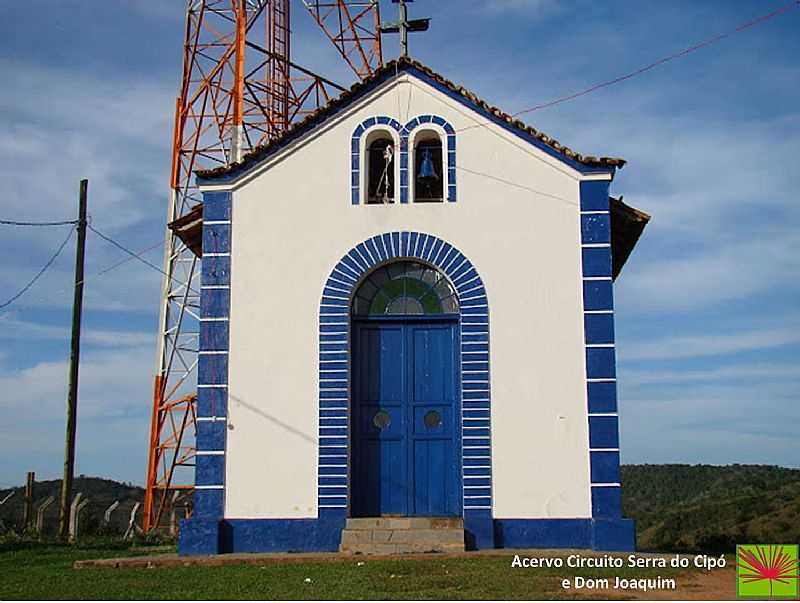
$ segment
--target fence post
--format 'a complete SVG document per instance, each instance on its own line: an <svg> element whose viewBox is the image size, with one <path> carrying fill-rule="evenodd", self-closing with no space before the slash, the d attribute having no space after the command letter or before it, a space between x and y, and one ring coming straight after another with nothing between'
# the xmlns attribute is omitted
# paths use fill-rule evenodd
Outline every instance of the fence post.
<svg viewBox="0 0 800 603"><path fill-rule="evenodd" d="M136 502L133 507L130 514L129 523L126 531L123 537L124 540L132 539L134 535L137 531L141 531L141 529L136 525L135 520L136 514L138 510L142 503Z"/></svg>
<svg viewBox="0 0 800 603"><path fill-rule="evenodd" d="M23 531L29 527L33 519L33 493L35 477L35 472L28 472L25 489L24 511L23 518Z"/></svg>
<svg viewBox="0 0 800 603"><path fill-rule="evenodd" d="M83 510L89 503L89 499L85 497L78 505L76 510L75 519L75 532L73 536L73 540L77 540L79 533L80 515Z"/></svg>
<svg viewBox="0 0 800 603"><path fill-rule="evenodd" d="M36 513L36 529L39 535L41 536L44 526L44 512L55 500L55 496L49 496L45 499L38 505Z"/></svg>
<svg viewBox="0 0 800 603"><path fill-rule="evenodd" d="M113 503L105 510L104 515L104 521L106 524L110 524L111 518L111 514L117 509L120 504L118 500Z"/></svg>
<svg viewBox="0 0 800 603"><path fill-rule="evenodd" d="M68 530L70 542L74 542L77 536L78 522L78 513L83 507L81 504L82 495L79 491L74 498L70 506L69 521Z"/></svg>
<svg viewBox="0 0 800 603"><path fill-rule="evenodd" d="M180 496L180 491L176 490L173 494L171 503L170 508L170 525L169 529L172 536L175 536L177 532L177 510L176 506L179 500Z"/></svg>

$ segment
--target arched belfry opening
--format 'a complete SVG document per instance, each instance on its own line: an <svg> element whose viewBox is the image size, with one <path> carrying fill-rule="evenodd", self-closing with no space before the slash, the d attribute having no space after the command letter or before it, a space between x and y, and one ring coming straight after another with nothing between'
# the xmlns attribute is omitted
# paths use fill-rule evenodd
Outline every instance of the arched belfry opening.
<svg viewBox="0 0 800 603"><path fill-rule="evenodd" d="M414 152L414 202L421 203L442 202L444 197L443 145L440 137L436 132L427 130L420 133L415 137Z"/></svg>
<svg viewBox="0 0 800 603"><path fill-rule="evenodd" d="M406 516L462 516L461 465L459 303L455 287L445 275L437 269L420 261L400 259L379 266L366 275L356 288L351 305L352 362L351 440L352 482L350 509L353 517Z"/></svg>
<svg viewBox="0 0 800 603"><path fill-rule="evenodd" d="M368 137L367 146L367 196L366 203L371 204L395 203L395 143L389 134L381 131L377 131Z"/></svg>

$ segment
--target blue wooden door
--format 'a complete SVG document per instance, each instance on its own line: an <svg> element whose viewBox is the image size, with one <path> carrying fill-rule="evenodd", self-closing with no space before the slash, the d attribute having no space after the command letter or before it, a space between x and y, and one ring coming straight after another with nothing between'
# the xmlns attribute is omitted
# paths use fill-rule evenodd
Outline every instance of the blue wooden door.
<svg viewBox="0 0 800 603"><path fill-rule="evenodd" d="M461 511L460 478L460 440L458 427L457 324L452 322L421 320L405 320L373 321L354 322L353 339L353 369L352 514L356 516L406 515L429 516L459 516Z"/></svg>

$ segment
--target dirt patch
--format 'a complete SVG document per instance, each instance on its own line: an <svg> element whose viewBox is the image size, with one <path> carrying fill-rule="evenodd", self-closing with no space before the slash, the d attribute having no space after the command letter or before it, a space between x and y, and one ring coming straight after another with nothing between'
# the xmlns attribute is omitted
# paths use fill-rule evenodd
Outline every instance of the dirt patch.
<svg viewBox="0 0 800 603"><path fill-rule="evenodd" d="M644 600L736 600L736 573L735 566L706 572L688 573L675 576L676 586L675 590L656 590L646 591L609 589L593 590L590 595L592 599L604 600L611 599Z"/></svg>

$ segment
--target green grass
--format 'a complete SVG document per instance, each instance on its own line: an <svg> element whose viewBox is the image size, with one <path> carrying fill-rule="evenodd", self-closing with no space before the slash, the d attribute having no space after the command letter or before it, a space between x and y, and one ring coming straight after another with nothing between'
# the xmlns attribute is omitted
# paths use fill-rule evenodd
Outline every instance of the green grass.
<svg viewBox="0 0 800 603"><path fill-rule="evenodd" d="M510 567L513 555L454 559L376 560L357 557L340 561L253 565L140 569L71 569L75 560L146 554L143 550L96 546L75 547L31 544L0 547L0 599L396 599L521 599L584 598L593 596L590 591L562 591L560 579L578 574L584 576L626 577L675 576L677 571L668 569L654 570L527 569Z"/></svg>

